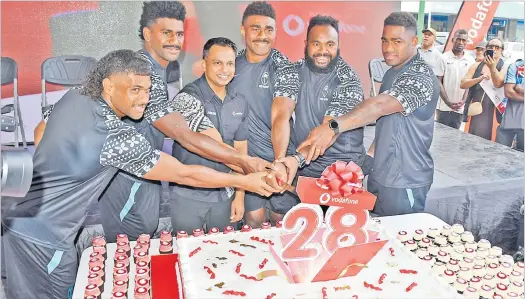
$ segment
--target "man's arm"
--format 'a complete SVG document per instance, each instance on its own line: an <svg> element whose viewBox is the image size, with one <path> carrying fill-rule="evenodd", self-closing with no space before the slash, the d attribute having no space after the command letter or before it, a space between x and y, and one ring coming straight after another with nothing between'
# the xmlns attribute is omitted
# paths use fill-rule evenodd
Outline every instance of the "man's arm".
<svg viewBox="0 0 525 299"><path fill-rule="evenodd" d="M505 79L507 72L507 66L504 66L499 72L497 69L497 65L498 61L494 60L491 56L486 56L485 59L485 63L488 67L490 71L492 81L493 85L497 88L499 88L503 87Z"/></svg>
<svg viewBox="0 0 525 299"><path fill-rule="evenodd" d="M353 110L341 117L337 118L339 125L339 132L343 132L364 126L375 121L380 117L400 112L407 116L420 107L426 105L432 98L434 91L432 73L422 65L419 64L412 66L395 80L391 88L378 96L366 99ZM311 131L308 138L298 148L299 151L310 145L310 150L307 159L311 159L323 154L327 147L333 143L334 133L328 126L323 124Z"/></svg>
<svg viewBox="0 0 525 299"><path fill-rule="evenodd" d="M285 157L286 155L291 133L290 120L295 109L296 102L286 97L276 97L273 101L271 109L271 122L272 126L271 131L271 136L275 160Z"/></svg>
<svg viewBox="0 0 525 299"><path fill-rule="evenodd" d="M232 223L240 221L243 217L244 213L244 208L245 190L241 189L235 189L235 196L232 203L230 221ZM248 146L247 139L243 141L234 141L234 147L239 153L248 155Z"/></svg>
<svg viewBox="0 0 525 299"><path fill-rule="evenodd" d="M39 143L41 140L43 136L46 126L46 124L44 120L41 120L37 126L34 131L34 144L35 148L37 148Z"/></svg>
<svg viewBox="0 0 525 299"><path fill-rule="evenodd" d="M511 83L508 83L504 84L504 91L505 97L511 100L524 102L524 99L523 88L521 88L521 95L516 89L516 88L518 85Z"/></svg>

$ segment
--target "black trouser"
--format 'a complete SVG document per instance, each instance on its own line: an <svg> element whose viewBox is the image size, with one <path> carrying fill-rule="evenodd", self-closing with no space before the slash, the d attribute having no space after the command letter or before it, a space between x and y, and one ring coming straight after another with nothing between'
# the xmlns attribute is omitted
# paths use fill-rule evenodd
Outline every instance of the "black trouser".
<svg viewBox="0 0 525 299"><path fill-rule="evenodd" d="M444 125L457 129L459 129L461 125L461 121L462 115L456 112L450 111L444 111L438 110L438 115L437 122L438 122Z"/></svg>

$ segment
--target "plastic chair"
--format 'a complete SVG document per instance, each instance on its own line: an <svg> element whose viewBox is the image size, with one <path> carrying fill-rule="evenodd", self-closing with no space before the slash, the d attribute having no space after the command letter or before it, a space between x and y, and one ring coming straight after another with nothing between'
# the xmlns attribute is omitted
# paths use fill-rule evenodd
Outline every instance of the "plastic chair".
<svg viewBox="0 0 525 299"><path fill-rule="evenodd" d="M377 94L375 83L382 83L384 74L385 74L388 69L390 69L390 66L388 66L383 58L378 58L376 59L372 59L369 63L369 73L371 81L371 94L370 92L371 97L376 96Z"/></svg>
<svg viewBox="0 0 525 299"><path fill-rule="evenodd" d="M27 149L27 144L25 136L25 131L23 125L18 94L18 80L17 63L12 58L6 57L1 57L1 86L13 84L13 104L4 105L1 109L1 114L5 114L9 113L13 110L14 118L14 124L15 128L14 132L15 142L15 147L19 147L19 129L22 137L23 147Z"/></svg>
<svg viewBox="0 0 525 299"><path fill-rule="evenodd" d="M47 107L46 88L46 83L68 87L73 87L82 85L85 79L93 69L97 62L95 58L77 55L63 55L65 56L60 56L48 58L42 63L41 70L42 100L41 107Z"/></svg>

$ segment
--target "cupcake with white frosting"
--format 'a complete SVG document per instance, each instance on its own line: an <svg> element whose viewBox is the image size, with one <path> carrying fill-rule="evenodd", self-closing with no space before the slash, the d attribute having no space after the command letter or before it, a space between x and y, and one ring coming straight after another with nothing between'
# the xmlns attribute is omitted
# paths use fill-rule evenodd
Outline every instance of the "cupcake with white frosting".
<svg viewBox="0 0 525 299"><path fill-rule="evenodd" d="M495 293L501 295L499 296L503 296L508 292L508 288L507 285L500 283L498 283L495 288L494 291Z"/></svg>
<svg viewBox="0 0 525 299"><path fill-rule="evenodd" d="M506 297L506 298L511 299L516 299L520 298L519 294L518 294L514 292L507 292Z"/></svg>
<svg viewBox="0 0 525 299"><path fill-rule="evenodd" d="M447 263L450 261L450 256L445 252L441 250L437 252L439 253L438 254L436 258L437 261L440 261L446 264Z"/></svg>
<svg viewBox="0 0 525 299"><path fill-rule="evenodd" d="M474 242L474 238L473 234L469 231L466 231L461 234L461 240L464 242Z"/></svg>
<svg viewBox="0 0 525 299"><path fill-rule="evenodd" d="M485 257L485 261L487 265L492 263L497 264L499 264L498 258L497 257L492 255L487 255L489 256Z"/></svg>
<svg viewBox="0 0 525 299"><path fill-rule="evenodd" d="M452 231L452 229L450 225L444 225L441 230L440 233L442 235L446 237L450 236L449 235Z"/></svg>
<svg viewBox="0 0 525 299"><path fill-rule="evenodd" d="M512 282L509 286L509 291L517 293L519 295L523 294L524 290L524 287L523 282Z"/></svg>
<svg viewBox="0 0 525 299"><path fill-rule="evenodd" d="M456 224L452 225L452 231L458 234L462 234L465 231L463 225L459 224Z"/></svg>
<svg viewBox="0 0 525 299"><path fill-rule="evenodd" d="M476 255L475 249L470 248L466 248L463 254L465 258L466 257L473 259L477 256Z"/></svg>
<svg viewBox="0 0 525 299"><path fill-rule="evenodd" d="M409 237L406 231L399 231L397 237L397 238L400 242L404 243L409 240Z"/></svg>
<svg viewBox="0 0 525 299"><path fill-rule="evenodd" d="M417 248L416 255L419 256L417 257L421 259L429 254L427 248L419 248L418 250Z"/></svg>
<svg viewBox="0 0 525 299"><path fill-rule="evenodd" d="M489 255L489 250L486 248L478 248L476 254L477 256L485 258L486 257Z"/></svg>
<svg viewBox="0 0 525 299"><path fill-rule="evenodd" d="M429 255L426 255L428 256L423 256L425 257L421 258L424 262L431 264L429 265L433 265L435 262L435 261L434 257L433 257Z"/></svg>
<svg viewBox="0 0 525 299"><path fill-rule="evenodd" d="M424 239L423 237L419 243L419 246L423 248L428 248L431 243L430 239L426 238L425 236Z"/></svg>
<svg viewBox="0 0 525 299"><path fill-rule="evenodd" d="M496 279L495 281L494 276L487 274L482 279L484 285L487 285L493 288L496 286Z"/></svg>
<svg viewBox="0 0 525 299"><path fill-rule="evenodd" d="M431 240L435 239L435 238L438 234L438 229L436 228L430 228L427 233L427 238L431 239Z"/></svg>
<svg viewBox="0 0 525 299"><path fill-rule="evenodd" d="M417 230L416 229L413 237L414 241L419 242L425 235L423 231L424 230L418 229Z"/></svg>
<svg viewBox="0 0 525 299"><path fill-rule="evenodd" d="M460 267L460 269L457 274L458 277L464 279L468 281L473 277L473 274L470 268L462 267Z"/></svg>
<svg viewBox="0 0 525 299"><path fill-rule="evenodd" d="M488 240L484 239L480 239L482 240L479 240L478 245L478 249L481 248L489 249L491 248L491 244Z"/></svg>
<svg viewBox="0 0 525 299"><path fill-rule="evenodd" d="M415 241L413 240L408 240L405 244L406 248L411 251L414 252L418 249L418 247Z"/></svg>
<svg viewBox="0 0 525 299"><path fill-rule="evenodd" d="M463 294L463 293L466 289L468 287L467 280L461 278L457 278L454 283L453 285L456 290L459 294Z"/></svg>
<svg viewBox="0 0 525 299"><path fill-rule="evenodd" d="M451 259L448 263L447 265L447 269L448 269L455 272L459 271L460 268L459 265L458 261L456 260Z"/></svg>
<svg viewBox="0 0 525 299"><path fill-rule="evenodd" d="M465 257L461 260L460 261L460 267L464 267L470 269L472 269L474 265L473 260L473 259Z"/></svg>
<svg viewBox="0 0 525 299"><path fill-rule="evenodd" d="M489 251L489 255L494 255L492 256L498 257L502 255L502 250L501 248L497 246L492 246L494 247L491 247Z"/></svg>
<svg viewBox="0 0 525 299"><path fill-rule="evenodd" d="M485 258L477 256L475 257L474 258L474 264L476 265L485 266L486 262L485 264Z"/></svg>
<svg viewBox="0 0 525 299"><path fill-rule="evenodd" d="M497 284L498 283L503 284L507 286L511 283L510 282L507 275L506 274L502 272L498 272L496 275Z"/></svg>
<svg viewBox="0 0 525 299"><path fill-rule="evenodd" d="M472 269L473 275L476 277L480 277L480 278L486 275L486 271L485 266L478 265L474 265L474 267Z"/></svg>
<svg viewBox="0 0 525 299"><path fill-rule="evenodd" d="M433 264L432 268L432 272L433 272L439 276L443 276L442 275L446 269L447 271L446 265L445 263L438 261L437 261Z"/></svg>
<svg viewBox="0 0 525 299"><path fill-rule="evenodd" d="M434 240L435 244L439 245L440 246L447 244L448 240L447 242L447 237L443 235L437 235Z"/></svg>
<svg viewBox="0 0 525 299"><path fill-rule="evenodd" d="M455 244L453 243L461 242L461 235L455 232L453 232L448 236L448 240L450 244Z"/></svg>
<svg viewBox="0 0 525 299"><path fill-rule="evenodd" d="M489 299L493 297L493 293L494 293L493 287L492 287L488 285L482 285L481 289L479 290L479 294L481 298L484 298Z"/></svg>
<svg viewBox="0 0 525 299"><path fill-rule="evenodd" d="M477 288L471 287L469 285L463 293L463 296L468 299L479 299L479 296Z"/></svg>
<svg viewBox="0 0 525 299"><path fill-rule="evenodd" d="M457 242L453 244L452 243L452 248L455 250L457 250L461 252L465 251L465 247L462 242Z"/></svg>
<svg viewBox="0 0 525 299"><path fill-rule="evenodd" d="M501 255L498 259L500 263L506 262L512 265L514 264L514 260L512 256L508 255Z"/></svg>
<svg viewBox="0 0 525 299"><path fill-rule="evenodd" d="M508 277L511 282L518 282L523 283L523 276L520 272L516 271L512 271L510 275Z"/></svg>
<svg viewBox="0 0 525 299"><path fill-rule="evenodd" d="M451 254L449 253L452 252L453 249L452 248L449 244L445 244L447 245L442 245L440 246L440 250L446 252L447 254Z"/></svg>
<svg viewBox="0 0 525 299"><path fill-rule="evenodd" d="M482 284L482 279L479 277L472 277L470 280L469 285L477 289L480 289L483 283Z"/></svg>
<svg viewBox="0 0 525 299"><path fill-rule="evenodd" d="M508 276L512 273L513 269L511 264L507 262L501 262L500 265L500 271L504 273Z"/></svg>
<svg viewBox="0 0 525 299"><path fill-rule="evenodd" d="M428 248L428 251L430 255L435 257L435 255L436 257L439 250L439 246L438 246L434 244L430 244Z"/></svg>
<svg viewBox="0 0 525 299"><path fill-rule="evenodd" d="M487 265L486 270L488 275L495 276L499 271L499 265L495 263L491 263Z"/></svg>
<svg viewBox="0 0 525 299"><path fill-rule="evenodd" d="M463 251L456 250L452 250L449 255L451 256L451 260L452 259L459 261L463 259Z"/></svg>
<svg viewBox="0 0 525 299"><path fill-rule="evenodd" d="M456 278L455 272L448 269L444 271L442 277L446 283L451 284L453 284Z"/></svg>
<svg viewBox="0 0 525 299"><path fill-rule="evenodd" d="M471 242L465 242L464 246L466 247L464 248L470 248L474 250L477 250L478 246L479 245L475 242L473 241Z"/></svg>
<svg viewBox="0 0 525 299"><path fill-rule="evenodd" d="M515 263L513 266L513 270L519 272L523 275L524 273L524 262L520 262L522 261Z"/></svg>

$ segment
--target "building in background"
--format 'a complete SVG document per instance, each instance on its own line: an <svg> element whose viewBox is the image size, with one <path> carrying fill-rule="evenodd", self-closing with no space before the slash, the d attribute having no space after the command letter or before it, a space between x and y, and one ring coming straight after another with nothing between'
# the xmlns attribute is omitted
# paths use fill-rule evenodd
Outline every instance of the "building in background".
<svg viewBox="0 0 525 299"><path fill-rule="evenodd" d="M504 41L513 42L517 41L524 42L524 2L514 2L500 1L499 5L492 23L486 38L501 37ZM425 27L427 27L429 17L430 15L430 26L439 32L444 32L448 33L453 27L458 12L463 1L457 1L435 2L425 1ZM411 12L417 17L419 6L419 2L403 2L401 4L401 10ZM446 34L442 34L443 37L438 36L438 40L442 43L446 41Z"/></svg>

